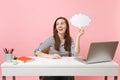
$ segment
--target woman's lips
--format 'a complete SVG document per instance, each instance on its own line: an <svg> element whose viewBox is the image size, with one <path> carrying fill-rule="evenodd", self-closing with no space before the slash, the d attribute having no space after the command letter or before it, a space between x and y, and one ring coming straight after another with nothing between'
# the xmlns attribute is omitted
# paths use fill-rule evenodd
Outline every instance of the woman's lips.
<svg viewBox="0 0 120 80"><path fill-rule="evenodd" d="M57 30L62 31L64 29L59 29Z"/></svg>

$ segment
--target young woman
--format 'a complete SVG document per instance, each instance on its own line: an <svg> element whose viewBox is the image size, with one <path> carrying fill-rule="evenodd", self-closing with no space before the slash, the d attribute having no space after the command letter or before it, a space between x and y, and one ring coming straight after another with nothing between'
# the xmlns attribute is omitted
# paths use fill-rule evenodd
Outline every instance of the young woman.
<svg viewBox="0 0 120 80"><path fill-rule="evenodd" d="M42 57L56 59L61 58L63 56L78 56L78 55L80 51L80 37L83 35L84 31L83 29L79 29L79 30L78 34L76 38L76 42L75 46L74 43L70 35L69 26L68 20L67 19L63 17L60 17L56 19L54 23L53 30L53 36L52 36L47 39L34 51L35 55ZM53 77L48 76L44 76L43 78L42 76L42 80L74 80L74 77L62 76L63 77L55 76L56 77L52 76ZM49 47L49 53L47 54L43 52L46 48L47 50Z"/></svg>

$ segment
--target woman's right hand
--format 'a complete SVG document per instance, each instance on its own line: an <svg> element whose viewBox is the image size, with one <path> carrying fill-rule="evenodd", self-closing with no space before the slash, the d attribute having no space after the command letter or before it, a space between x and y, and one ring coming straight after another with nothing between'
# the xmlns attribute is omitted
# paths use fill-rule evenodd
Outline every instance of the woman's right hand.
<svg viewBox="0 0 120 80"><path fill-rule="evenodd" d="M82 36L84 33L84 29L82 28L80 29L79 30L78 37Z"/></svg>
<svg viewBox="0 0 120 80"><path fill-rule="evenodd" d="M60 59L62 57L58 54L52 54L51 56L50 54L48 58L56 59Z"/></svg>

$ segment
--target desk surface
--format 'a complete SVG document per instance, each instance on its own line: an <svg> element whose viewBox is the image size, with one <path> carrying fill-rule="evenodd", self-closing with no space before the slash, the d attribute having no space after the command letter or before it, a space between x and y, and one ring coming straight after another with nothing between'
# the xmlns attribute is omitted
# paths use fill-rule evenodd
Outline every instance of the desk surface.
<svg viewBox="0 0 120 80"><path fill-rule="evenodd" d="M28 76L32 76L37 75L35 76L42 75L50 75L54 76L63 75L69 76L68 75L74 76L73 75L79 76L77 75L86 76L90 76L88 75L92 76L95 75L100 76L107 75L105 76L110 75L116 75L114 76L118 75L118 65L117 63L113 61L109 62L98 63L92 64L86 64L76 60L74 57L63 57L60 59L52 59L36 57L33 57L34 59L35 60L30 62L24 63L20 61L19 62L19 63L15 65L12 63L7 63L5 62L1 64L2 70L2 75L12 76L14 75L18 76L22 76L26 75Z"/></svg>
<svg viewBox="0 0 120 80"><path fill-rule="evenodd" d="M45 67L43 68L48 67L72 67L75 68L73 67L77 68L78 66L78 68L82 67L86 68L90 67L88 68L93 67L91 68L97 67L101 67L99 68L103 67L101 68L108 67L118 67L118 64L117 63L113 61L109 62L96 63L90 64L86 64L76 60L74 57L63 57L60 59L52 59L37 57L32 57L35 59L33 61L27 62L25 63L21 61L18 61L18 64L14 65L13 63L7 63L5 62L1 65L3 69L4 66L4 68L7 67L5 68L10 67L20 67L18 68L25 67L33 67L31 68L36 67Z"/></svg>

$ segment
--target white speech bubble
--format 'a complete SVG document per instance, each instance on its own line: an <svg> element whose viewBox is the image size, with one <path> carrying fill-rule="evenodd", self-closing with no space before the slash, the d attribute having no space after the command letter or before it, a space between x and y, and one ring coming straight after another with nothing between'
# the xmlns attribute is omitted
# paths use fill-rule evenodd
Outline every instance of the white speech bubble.
<svg viewBox="0 0 120 80"><path fill-rule="evenodd" d="M91 20L87 15L83 14L76 14L70 18L70 21L72 25L79 28L83 27L87 27L91 21Z"/></svg>

